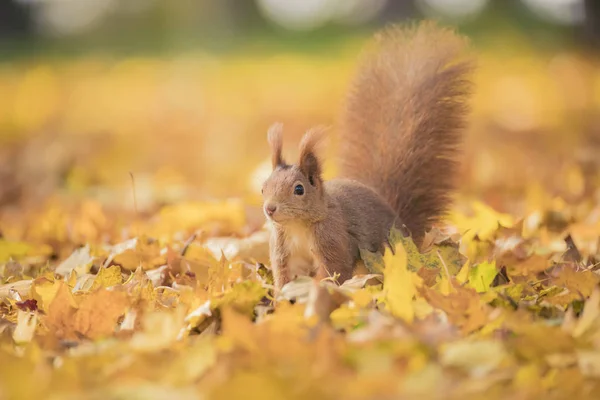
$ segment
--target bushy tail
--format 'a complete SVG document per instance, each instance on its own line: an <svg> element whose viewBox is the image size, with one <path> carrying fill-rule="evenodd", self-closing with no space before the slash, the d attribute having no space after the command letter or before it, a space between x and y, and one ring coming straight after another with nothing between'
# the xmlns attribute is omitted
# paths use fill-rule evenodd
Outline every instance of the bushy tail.
<svg viewBox="0 0 600 400"><path fill-rule="evenodd" d="M442 28L431 21L402 28L396 27L388 28L377 35L372 46L368 48L352 84L342 121L341 160L340 171L343 176L358 180L372 187L382 195L397 212L402 222L408 227L416 241L420 241L426 229L448 210L455 185L458 164L455 159L459 150L468 111L467 101L471 90L470 73L474 64L462 53L466 48L466 40L449 29Z"/></svg>

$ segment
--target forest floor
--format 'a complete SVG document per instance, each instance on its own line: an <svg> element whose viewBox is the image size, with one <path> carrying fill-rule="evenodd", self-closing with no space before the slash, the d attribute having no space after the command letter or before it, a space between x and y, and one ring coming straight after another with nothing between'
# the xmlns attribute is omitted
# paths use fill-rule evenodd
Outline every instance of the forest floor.
<svg viewBox="0 0 600 400"><path fill-rule="evenodd" d="M225 60L193 55L167 60L140 58L119 61L101 58L0 68L0 81L11 95L0 99L0 125L5 133L0 161L0 399L234 399L316 399L468 398L505 399L597 398L600 393L600 189L598 174L600 76L593 64L575 54L506 56L497 52L482 57L471 127L467 133L460 190L448 219L429 234L420 254L409 239L398 243L396 252L377 263L377 276L358 276L343 285L301 279L288 285L279 298L272 299L267 233L260 208L260 184L268 170L267 126L282 120L286 130L286 150L293 154L299 135L313 124L336 124L336 117L352 68L352 52L332 58L289 55L264 59L233 58ZM326 177L335 176L335 162L327 163ZM335 155L335 128L329 155Z"/></svg>

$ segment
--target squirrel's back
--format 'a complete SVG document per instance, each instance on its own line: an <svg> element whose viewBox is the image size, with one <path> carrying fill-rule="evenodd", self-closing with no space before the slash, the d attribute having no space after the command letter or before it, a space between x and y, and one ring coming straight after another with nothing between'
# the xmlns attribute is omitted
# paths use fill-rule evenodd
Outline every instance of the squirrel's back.
<svg viewBox="0 0 600 400"><path fill-rule="evenodd" d="M395 27L382 31L367 51L353 81L342 120L342 137L340 150L341 176L355 179L373 188L388 202L411 232L417 243L421 239L426 229L448 210L455 185L458 164L455 159L460 145L468 111L467 102L471 90L470 75L473 65L463 52L467 41L449 29L439 27L434 23L422 23L402 28Z"/></svg>

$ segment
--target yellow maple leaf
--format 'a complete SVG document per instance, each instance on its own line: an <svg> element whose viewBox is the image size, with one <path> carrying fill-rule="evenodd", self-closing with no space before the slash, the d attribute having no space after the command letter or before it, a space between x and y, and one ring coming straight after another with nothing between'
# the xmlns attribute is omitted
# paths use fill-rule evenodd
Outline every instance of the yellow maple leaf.
<svg viewBox="0 0 600 400"><path fill-rule="evenodd" d="M483 240L490 238L494 232L498 229L499 225L506 227L511 227L514 223L514 219L511 215L497 212L489 206L481 202L473 202L472 207L473 215L469 216L456 212L451 215L451 220L463 235L461 241L466 242L470 242L476 235Z"/></svg>
<svg viewBox="0 0 600 400"><path fill-rule="evenodd" d="M69 287L64 281L55 281L53 284L53 290L55 290L55 295L48 307L47 314L43 320L50 332L57 337L72 340L78 339L72 327L73 319L77 309L77 304Z"/></svg>
<svg viewBox="0 0 600 400"><path fill-rule="evenodd" d="M395 247L395 252L387 251L384 257L384 281L385 301L391 313L395 316L408 322L412 322L414 318L415 312L413 305L413 298L416 293L416 285L419 280L417 275L408 270L407 254L401 242L398 242Z"/></svg>
<svg viewBox="0 0 600 400"><path fill-rule="evenodd" d="M123 280L120 266L114 265L107 268L100 268L98 272L90 289L92 291L98 288L103 287L109 287L121 284Z"/></svg>
<svg viewBox="0 0 600 400"><path fill-rule="evenodd" d="M151 269L166 263L166 257L162 255L159 243L156 241L151 241L146 237L140 237L137 241L135 248L129 248L122 252L114 256L113 261L121 266L123 269L133 271L137 269L140 265L145 270Z"/></svg>
<svg viewBox="0 0 600 400"><path fill-rule="evenodd" d="M490 262L483 262L473 267L469 271L469 280L468 285L473 288L479 293L489 291L490 286L497 274L496 261Z"/></svg>
<svg viewBox="0 0 600 400"><path fill-rule="evenodd" d="M257 355L261 353L261 347L256 339L256 330L251 321L247 317L240 314L228 307L224 307L221 311L223 322L223 337L229 341L231 345L240 348Z"/></svg>
<svg viewBox="0 0 600 400"><path fill-rule="evenodd" d="M37 301L38 308L42 310L47 313L51 304L57 295L58 291L61 287L62 281L57 281L51 280L44 278L39 278L33 281L31 288L31 294L33 298Z"/></svg>
<svg viewBox="0 0 600 400"><path fill-rule="evenodd" d="M91 339L98 339L112 334L115 330L116 324L119 317L124 314L126 309L129 304L126 294L122 292L112 291L102 288L85 296L74 315L70 329L74 332L84 335Z"/></svg>

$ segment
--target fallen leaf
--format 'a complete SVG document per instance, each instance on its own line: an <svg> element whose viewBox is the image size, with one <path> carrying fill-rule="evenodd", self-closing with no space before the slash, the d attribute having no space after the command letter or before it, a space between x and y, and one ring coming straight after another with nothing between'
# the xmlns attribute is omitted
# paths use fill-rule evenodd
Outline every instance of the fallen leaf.
<svg viewBox="0 0 600 400"><path fill-rule="evenodd" d="M478 341L462 340L443 345L441 353L441 363L444 365L466 369L470 375L475 378L480 378L488 374L498 367L507 356L504 346L499 341L483 340Z"/></svg>
<svg viewBox="0 0 600 400"><path fill-rule="evenodd" d="M301 303L305 303L308 299L309 294L314 281L312 278L306 276L302 276L284 285L279 292L279 300L285 299L286 300L295 300Z"/></svg>
<svg viewBox="0 0 600 400"><path fill-rule="evenodd" d="M17 292L21 296L28 294L32 286L33 280L26 279L28 280L23 280L11 283L0 285L0 299L4 299L4 298L8 297L10 292L13 291Z"/></svg>
<svg viewBox="0 0 600 400"><path fill-rule="evenodd" d="M184 320L185 316L182 308L177 308L174 312L160 311L156 311L145 314L142 318L142 330L135 333L131 339L130 344L131 348L135 351L146 352L154 352L169 348L178 340L180 331L184 326Z"/></svg>
<svg viewBox="0 0 600 400"><path fill-rule="evenodd" d="M86 245L76 250L64 261L55 269L55 273L64 276L68 276L72 271L76 271L77 275L82 275L88 272L93 259L90 253L90 249L89 245Z"/></svg>
<svg viewBox="0 0 600 400"><path fill-rule="evenodd" d="M139 267L141 267L145 270L151 269L157 267L166 263L166 258L161 252L158 242L150 240L146 238L140 238L137 242L135 248L128 248L122 252L117 254L112 257L112 261L120 266L124 269L133 271Z"/></svg>
<svg viewBox="0 0 600 400"><path fill-rule="evenodd" d="M384 259L385 266L384 273L385 302L392 314L397 317L403 319L408 322L412 322L415 312L413 306L413 298L416 292L417 277L408 268L408 259L407 254L402 243L397 243L395 247L395 255L390 252L386 252Z"/></svg>
<svg viewBox="0 0 600 400"><path fill-rule="evenodd" d="M51 305L58 293L58 291L66 285L61 281L56 281L50 280L46 278L39 278L35 280L31 286L31 295L36 301L39 309L48 314L50 306Z"/></svg>
<svg viewBox="0 0 600 400"><path fill-rule="evenodd" d="M456 287L454 292L444 295L426 287L420 287L419 292L427 301L433 307L439 309L445 312L452 323L459 327L465 335L480 328L488 322L488 314L485 305L475 290L470 288Z"/></svg>
<svg viewBox="0 0 600 400"><path fill-rule="evenodd" d="M47 306L47 314L42 321L53 335L60 339L73 340L79 339L73 328L73 323L75 315L77 311L77 304L67 284L62 281L55 281L49 291L44 293L44 297L51 296L50 291L54 292L51 300L48 305L47 301L43 299L43 304Z"/></svg>
<svg viewBox="0 0 600 400"><path fill-rule="evenodd" d="M71 329L74 333L79 334L91 339L98 339L107 337L116 331L117 322L120 317L124 315L129 303L126 294L122 292L112 291L102 288L86 295L79 305L73 317Z"/></svg>
<svg viewBox="0 0 600 400"><path fill-rule="evenodd" d="M101 267L98 272L89 291L92 291L99 288L105 288L121 284L123 280L120 267L114 265L107 268Z"/></svg>
<svg viewBox="0 0 600 400"><path fill-rule="evenodd" d="M584 309L571 334L575 337L579 337L591 329L595 325L595 329L600 329L600 324L598 323L600 315L600 288L595 287L589 299L585 303Z"/></svg>
<svg viewBox="0 0 600 400"><path fill-rule="evenodd" d="M498 272L496 266L495 262L483 262L485 263L480 263L472 267L469 271L469 286L473 288L478 292L485 292L489 290L492 283Z"/></svg>
<svg viewBox="0 0 600 400"><path fill-rule="evenodd" d="M33 338L37 327L38 319L36 314L29 312L20 310L17 314L17 324L13 332L12 336L15 343L20 344L26 343L30 342Z"/></svg>
<svg viewBox="0 0 600 400"><path fill-rule="evenodd" d="M25 311L37 311L38 309L37 305L37 301L33 299L28 299L24 301L16 302L15 304L20 310Z"/></svg>
<svg viewBox="0 0 600 400"><path fill-rule="evenodd" d="M228 237L214 238L210 238L205 241L204 245L211 253L215 258L219 258L223 253L228 260L236 259L251 260L264 263L269 261L269 232L265 231L259 231L245 238L234 238Z"/></svg>
<svg viewBox="0 0 600 400"><path fill-rule="evenodd" d="M577 361L580 369L583 375L589 377L596 378L600 377L600 352L596 351L577 351Z"/></svg>

